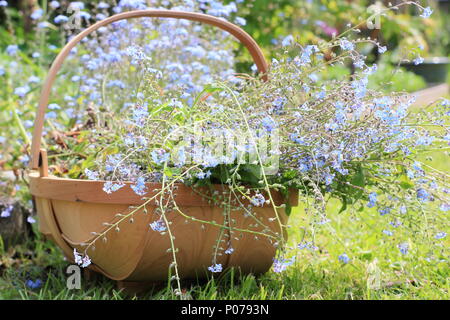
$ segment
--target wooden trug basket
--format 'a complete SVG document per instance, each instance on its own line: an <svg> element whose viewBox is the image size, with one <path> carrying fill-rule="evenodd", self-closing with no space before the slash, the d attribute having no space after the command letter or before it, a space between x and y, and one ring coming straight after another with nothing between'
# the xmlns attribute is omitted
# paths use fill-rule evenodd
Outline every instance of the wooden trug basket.
<svg viewBox="0 0 450 320"><path fill-rule="evenodd" d="M52 85L61 66L71 49L85 37L101 27L120 20L143 17L178 18L202 22L218 27L232 34L247 47L261 73L265 74L268 67L261 49L247 33L235 25L222 19L199 13L164 10L141 10L117 14L94 24L73 38L61 51L52 64L41 94L34 128L31 153L30 189L35 201L39 220L39 230L58 245L69 260L73 262L73 248L84 253L83 243L89 243L94 237L93 232L101 233L107 227L103 224L116 222L117 213L126 213L130 206L135 206L143 203L142 197L137 195L127 186L111 194L103 192L104 181L95 181L60 178L48 175L48 163L46 150L40 148L44 120ZM120 224L120 232L110 231L107 236L107 242L97 241L94 250L89 249L88 254L93 262L88 269L102 274L114 280L132 282L164 281L168 279L168 270L172 260L172 254L166 250L170 247L169 236L151 230L148 225L156 219L149 204L148 215L138 211L134 216L134 223L124 222ZM188 223L182 215L172 214L170 218L175 245L178 249L177 256L180 278L205 278L207 267L211 265L215 245L220 231L219 227L192 221ZM217 263L221 263L224 270L231 267L238 267L242 273L265 273L272 265L276 250L273 244L264 236L255 239L253 234L235 232L231 238L229 233L230 243L223 241L222 246L231 246L234 250L233 254L218 256ZM213 206L187 186L180 184L176 192L178 207L187 214L201 220L214 221L222 225L224 219L221 208ZM272 221L275 215L272 205L254 209L256 214L272 231L280 232L278 222ZM252 227L254 220L249 217L245 217L243 211L232 211L232 218L236 221L232 227L257 231L262 231L262 227ZM150 198L154 190L161 186L157 184L147 184L148 193L144 196ZM275 203L279 205L285 202L280 193L272 192ZM283 210L278 208L278 214L284 224L288 220ZM296 206L299 198L294 193L289 200L291 205Z"/></svg>

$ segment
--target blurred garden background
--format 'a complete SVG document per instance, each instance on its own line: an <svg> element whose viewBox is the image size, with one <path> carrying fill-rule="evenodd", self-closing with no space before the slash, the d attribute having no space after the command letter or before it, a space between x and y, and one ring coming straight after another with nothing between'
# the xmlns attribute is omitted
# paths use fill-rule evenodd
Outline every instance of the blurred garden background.
<svg viewBox="0 0 450 320"><path fill-rule="evenodd" d="M116 288L114 282L102 277L89 280L83 277L81 290L68 290L66 284L68 263L58 248L39 234L26 176L33 122L41 88L52 61L67 41L82 29L117 12L113 9L132 10L143 6L171 8L185 1L146 1L120 0L90 1L0 0L0 277L0 299L125 299L130 297ZM333 203L329 210L335 213L326 224L315 226L315 244L302 243L302 226L309 225L310 219L301 206L293 209L296 213L290 221L290 247L300 247L300 253L293 267L281 274L270 272L260 277L248 276L241 278L232 272L206 282L187 282L183 284L189 296L195 299L448 299L450 286L448 239L443 239L441 254L431 257L427 256L428 244L413 244L407 255L389 242L392 237L400 237L403 228L388 219L381 225L378 211L366 208L359 212L347 210L339 203ZM416 97L416 102L410 111L412 115L441 97L448 97L450 80L450 1L442 0L417 1L422 7L432 9L432 16L423 19L423 12L414 6L404 6L397 10L387 11L382 10L403 1L341 0L249 0L223 1L193 0L199 3L214 2L213 8L221 15L221 10L226 11L229 19L238 24L253 37L263 49L269 61L282 49L282 44L296 38L302 45L319 44L353 28L350 36L356 39L369 37L379 42L385 50L367 42L357 49L367 55L367 61L379 67L369 79L369 87L386 92L400 91L410 93ZM72 107L78 103L73 79L65 78L64 71L55 93L62 97L70 92L72 97L59 99L73 112L89 112ZM251 57L238 42L233 42L235 70L242 73L252 73ZM46 126L54 145L48 149L60 152L65 143L65 133L52 120L54 115L47 117ZM421 159L448 174L450 165L448 151L438 150ZM356 68L353 64L329 66L321 78L326 79L351 78ZM137 298L174 299L172 291L163 284ZM67 167L52 168L71 175L83 169L81 163L71 163L68 156ZM59 106L49 110L68 124L71 120L70 113L57 113ZM70 29L67 24L77 11L79 28ZM423 232L427 232L427 217L419 217ZM89 145L80 142L72 151L81 150ZM337 53L331 51L326 53L325 60ZM74 62L69 61L65 68L70 71Z"/></svg>

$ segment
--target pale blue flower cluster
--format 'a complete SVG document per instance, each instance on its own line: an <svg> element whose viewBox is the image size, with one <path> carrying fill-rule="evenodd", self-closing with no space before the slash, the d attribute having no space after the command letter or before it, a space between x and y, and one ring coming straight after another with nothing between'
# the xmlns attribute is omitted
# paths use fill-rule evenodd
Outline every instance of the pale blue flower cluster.
<svg viewBox="0 0 450 320"><path fill-rule="evenodd" d="M294 263L295 263L295 256L290 259L274 259L273 267L273 271L277 273L280 273L286 270L287 268L288 267Z"/></svg>
<svg viewBox="0 0 450 320"><path fill-rule="evenodd" d="M257 207L261 207L264 206L266 200L264 196L261 194L255 194L251 199L251 204Z"/></svg>
<svg viewBox="0 0 450 320"><path fill-rule="evenodd" d="M208 267L208 270L214 273L219 273L223 271L223 269L222 264L213 264L212 266Z"/></svg>
<svg viewBox="0 0 450 320"><path fill-rule="evenodd" d="M13 205L8 205L4 208L3 209L1 213L0 212L0 217L2 218L6 218L10 217L13 211L14 207Z"/></svg>
<svg viewBox="0 0 450 320"><path fill-rule="evenodd" d="M156 220L150 224L150 227L153 231L160 232L160 233L165 232L167 228L163 220Z"/></svg>
<svg viewBox="0 0 450 320"><path fill-rule="evenodd" d="M338 260L344 264L346 264L350 262L350 259L346 253L342 253L344 254L339 255Z"/></svg>

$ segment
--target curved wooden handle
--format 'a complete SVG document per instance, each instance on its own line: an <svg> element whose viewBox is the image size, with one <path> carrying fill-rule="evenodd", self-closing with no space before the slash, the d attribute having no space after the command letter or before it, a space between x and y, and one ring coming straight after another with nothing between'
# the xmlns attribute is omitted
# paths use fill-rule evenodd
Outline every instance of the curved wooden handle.
<svg viewBox="0 0 450 320"><path fill-rule="evenodd" d="M143 17L156 17L184 19L201 22L218 27L228 32L238 39L243 44L247 47L259 71L263 74L267 72L268 66L262 51L253 38L243 30L237 26L223 19L208 15L199 13L167 10L138 10L136 11L131 11L118 14L98 22L81 32L65 45L52 64L41 92L36 119L35 119L31 151L31 159L30 164L32 169L37 169L39 166L39 154L45 116L45 112L47 107L52 86L65 58L69 55L70 51L74 47L84 38L101 27L120 20ZM265 74L262 79L266 80Z"/></svg>

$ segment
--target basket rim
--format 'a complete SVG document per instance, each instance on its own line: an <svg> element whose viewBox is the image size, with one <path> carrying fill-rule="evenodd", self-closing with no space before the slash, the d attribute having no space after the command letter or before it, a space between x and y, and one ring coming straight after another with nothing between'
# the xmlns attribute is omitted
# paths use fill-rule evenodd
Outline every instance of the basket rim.
<svg viewBox="0 0 450 320"><path fill-rule="evenodd" d="M107 180L93 180L64 178L48 175L50 176L41 177L38 171L33 171L28 174L30 181L30 192L34 197L75 202L113 204L136 205L142 204L149 198L155 194L154 189L160 187L161 183L150 182L145 184L148 190L146 194L142 196L137 195L130 187L133 183L129 181L123 183L125 186L114 192L109 194L102 189ZM178 204L185 206L201 206L214 207L216 206L202 196L191 187L182 183L176 183L177 191L176 195ZM271 190L271 195L277 207L285 202L294 207L298 205L298 190L292 189L287 200L279 191ZM212 186L214 191L225 191L228 189L225 184L214 184ZM207 187L198 187L195 190L209 192L212 190ZM155 201L150 201L149 206L155 205ZM242 202L246 205L250 203L247 201ZM271 207L270 204L263 207Z"/></svg>

